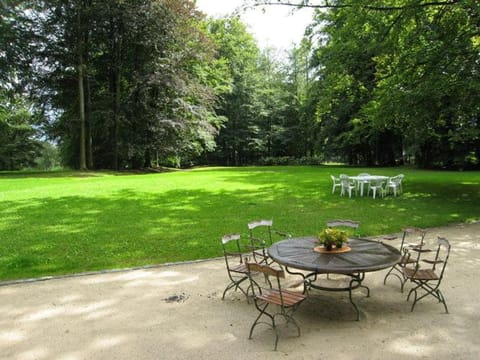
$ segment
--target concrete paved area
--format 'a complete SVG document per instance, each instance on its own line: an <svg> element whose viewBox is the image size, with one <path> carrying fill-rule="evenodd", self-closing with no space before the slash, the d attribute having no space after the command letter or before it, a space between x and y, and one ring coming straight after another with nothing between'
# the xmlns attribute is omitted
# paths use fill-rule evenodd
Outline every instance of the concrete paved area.
<svg viewBox="0 0 480 360"><path fill-rule="evenodd" d="M480 355L480 303L477 296L480 290L480 222L430 229L426 241L433 242L439 234L450 239L453 249L442 288L451 314L445 314L443 307L432 298L419 303L412 314L406 298L409 286L404 294L400 293L398 281L392 279L383 286L384 271L367 274L365 282L371 289L371 297L366 298L361 289L355 290L354 297L361 310L361 321L354 321L355 315L346 293L313 292L295 315L302 329L302 337L296 337L292 327L282 332L277 353L273 351L274 334L266 327L257 327L252 340L247 340L250 326L256 315L256 311L239 292L230 292L223 302L221 296L227 282L223 259L56 279L0 286L0 359L74 360L81 359L288 359L449 359L478 359Z"/></svg>

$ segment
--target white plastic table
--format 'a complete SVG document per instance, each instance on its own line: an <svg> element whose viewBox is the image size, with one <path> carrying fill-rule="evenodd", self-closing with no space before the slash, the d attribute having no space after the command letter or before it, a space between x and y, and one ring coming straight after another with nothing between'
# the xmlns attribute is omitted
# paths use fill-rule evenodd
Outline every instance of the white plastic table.
<svg viewBox="0 0 480 360"><path fill-rule="evenodd" d="M367 176L349 176L349 178L355 180L360 186L360 195L363 196L364 192L364 184L372 181L385 180L386 180L390 177L378 175L369 175Z"/></svg>

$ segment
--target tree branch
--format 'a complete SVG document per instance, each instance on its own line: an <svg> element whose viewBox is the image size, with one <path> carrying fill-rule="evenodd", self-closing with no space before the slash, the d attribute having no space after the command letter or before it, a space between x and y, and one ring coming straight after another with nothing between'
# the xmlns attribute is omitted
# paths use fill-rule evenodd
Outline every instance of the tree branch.
<svg viewBox="0 0 480 360"><path fill-rule="evenodd" d="M288 0L253 0L249 1L247 0L241 7L243 10L260 6L272 6L276 5L283 6L288 6L300 8L306 7L319 9L332 8L349 8L356 7L364 9L380 11L392 11L409 9L430 7L431 6L438 6L453 5L457 4L459 0L428 1L419 1L418 3L401 6L383 6L352 4L332 3L328 0L320 0L317 2L312 2L309 0L298 0L294 1Z"/></svg>

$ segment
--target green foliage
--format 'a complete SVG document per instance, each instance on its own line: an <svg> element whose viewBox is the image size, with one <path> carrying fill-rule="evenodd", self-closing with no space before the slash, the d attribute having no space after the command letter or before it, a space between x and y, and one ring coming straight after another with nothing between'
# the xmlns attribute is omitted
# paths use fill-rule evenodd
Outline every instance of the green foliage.
<svg viewBox="0 0 480 360"><path fill-rule="evenodd" d="M166 165L180 167L202 164L242 165L260 163L291 163L290 159L318 158L349 163L382 166L413 164L424 168L435 167L467 169L480 167L480 64L479 2L474 0L425 2L415 0L361 1L284 1L293 6L320 7L301 44L291 49L287 64L281 64L271 50L261 51L239 18L207 19L196 10L194 0L115 1L81 0L67 2L27 0L22 2L4 1L0 15L0 89L23 99L29 93L29 113L43 113L42 122L35 127L57 143L64 163L77 168L138 168ZM271 0L250 0L251 5L279 3ZM23 158L30 150L15 145ZM30 161L15 160L21 167ZM3 163L10 160L4 151Z"/></svg>
<svg viewBox="0 0 480 360"><path fill-rule="evenodd" d="M231 165L254 164L262 157L274 157L290 155L295 155L295 135L298 128L297 103L295 92L290 83L286 81L287 73L276 59L272 50L267 50L260 52L252 36L237 17L222 19L210 19L208 23L208 30L213 41L217 47L217 59L227 65L231 84L231 91L220 94L217 109L217 113L225 117L226 121L216 139L217 145L215 152L208 156L208 161L222 164ZM302 151L297 151L299 156L303 155Z"/></svg>
<svg viewBox="0 0 480 360"><path fill-rule="evenodd" d="M258 160L258 165L268 165L272 166L272 165L276 166L281 165L321 165L324 163L324 159L320 157L307 157L309 156L302 157L280 156L274 157L264 157Z"/></svg>
<svg viewBox="0 0 480 360"><path fill-rule="evenodd" d="M317 13L313 30L320 40L315 44L314 66L318 79L315 85L320 95L317 102L317 116L321 127L318 148L327 157L340 155L351 164L373 164L386 165L409 161L423 167L455 167L466 168L473 165L471 159L478 158L480 149L479 97L479 75L478 26L479 6L477 1L445 2L422 7L415 1L405 0L372 1L368 5L357 2L340 1L327 11Z"/></svg>
<svg viewBox="0 0 480 360"><path fill-rule="evenodd" d="M223 116L227 119L217 139L217 150L212 156L216 161L228 164L237 165L247 162L251 152L255 152L259 144L255 141L259 138L255 135L256 119L260 110L258 98L260 81L258 67L259 51L252 35L248 33L244 24L236 17L221 19L208 19L208 32L217 49L216 57L218 61L225 64L228 71L227 79L230 79L231 90L220 95L217 107L217 113Z"/></svg>
<svg viewBox="0 0 480 360"><path fill-rule="evenodd" d="M323 244L327 249L331 249L334 244L337 248L341 248L344 242L348 241L348 237L346 232L338 229L328 228L321 231L318 236L319 243Z"/></svg>
<svg viewBox="0 0 480 360"><path fill-rule="evenodd" d="M36 138L37 132L34 127L34 117L29 110L27 104L23 98L8 96L6 92L0 89L0 170L16 170L32 166L41 148L40 143Z"/></svg>
<svg viewBox="0 0 480 360"><path fill-rule="evenodd" d="M0 255L0 279L25 278L207 258L221 255L220 237L224 234L238 232L247 237L247 221L270 217L276 226L296 236L316 235L332 219L352 219L360 222L359 236L398 233L404 226L432 227L471 220L479 220L478 205L480 201L480 173L414 170L403 168L359 168L335 166L304 167L266 167L210 168L141 175L101 172L0 172L0 241L2 248ZM405 174L404 191L401 196L380 198L364 197L340 197L338 193L332 195L330 174L355 175L362 172L392 176L401 172Z"/></svg>
<svg viewBox="0 0 480 360"><path fill-rule="evenodd" d="M42 145L39 156L35 159L35 167L36 169L45 171L57 169L61 166L61 160L59 155L58 148L54 145L45 141Z"/></svg>
<svg viewBox="0 0 480 360"><path fill-rule="evenodd" d="M33 1L28 13L18 6L12 17L19 28L30 37L35 36L35 49L23 49L21 36L15 36L10 57L27 58L35 65L29 86L37 101L49 115L49 122L44 125L50 136L58 141L64 162L73 167L82 167L86 156L89 168L137 168L147 166L172 156L187 161L214 147L214 137L224 120L214 113L215 90L221 92L225 85L221 79L222 64L213 59L213 46L202 29L203 16L195 9L195 3L189 0L145 1L82 1L69 2L47 1ZM0 35L0 40L8 41L6 33ZM34 25L28 33L30 22ZM12 33L21 33L13 28Z"/></svg>

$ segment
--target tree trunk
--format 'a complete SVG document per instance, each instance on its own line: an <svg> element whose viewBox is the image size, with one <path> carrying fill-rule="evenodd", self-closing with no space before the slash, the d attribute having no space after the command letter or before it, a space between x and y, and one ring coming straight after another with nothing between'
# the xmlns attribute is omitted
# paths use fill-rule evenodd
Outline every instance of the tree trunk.
<svg viewBox="0 0 480 360"><path fill-rule="evenodd" d="M93 150L93 122L91 114L91 97L90 80L88 76L86 78L86 92L87 96L86 103L86 113L87 135L87 160L89 169L94 169Z"/></svg>
<svg viewBox="0 0 480 360"><path fill-rule="evenodd" d="M79 167L82 171L87 169L86 162L85 129L85 107L84 84L84 68L83 53L84 49L83 38L81 34L81 25L82 17L81 19L82 1L77 2L78 7L77 12L77 31L78 41L77 45L78 57L78 82L79 104L80 129L79 160Z"/></svg>
<svg viewBox="0 0 480 360"><path fill-rule="evenodd" d="M94 169L93 150L93 122L91 108L92 110L91 101L91 81L88 72L84 74L85 80L85 92L86 96L85 103L85 111L86 133L86 149L87 163L88 169ZM85 63L88 64L90 59L89 57L90 51L89 52L90 38L90 32L88 29L85 33L85 53L84 51L85 59ZM88 2L88 6L90 6L92 2Z"/></svg>
<svg viewBox="0 0 480 360"><path fill-rule="evenodd" d="M113 59L112 64L112 80L113 84L111 89L112 93L113 121L113 168L118 171L120 166L119 157L120 127L120 112L121 90L121 83L120 85L121 77L120 71L121 57L121 48L122 44L121 37L121 25L116 22L112 18L111 25L112 53Z"/></svg>

